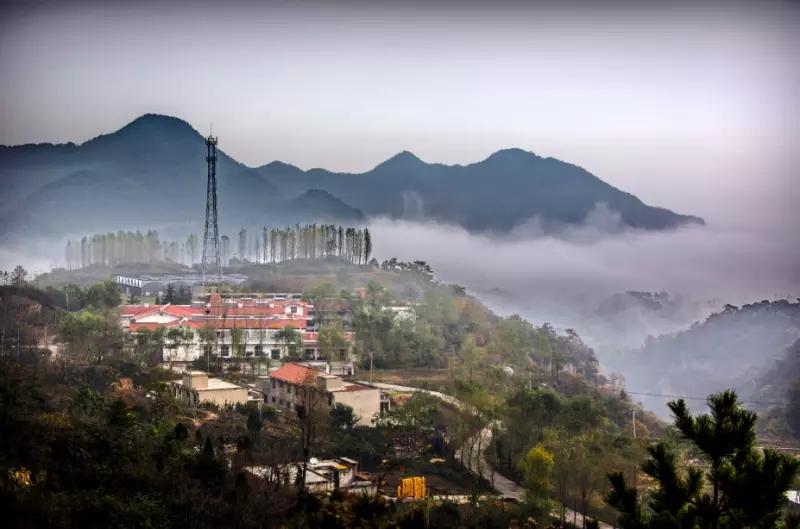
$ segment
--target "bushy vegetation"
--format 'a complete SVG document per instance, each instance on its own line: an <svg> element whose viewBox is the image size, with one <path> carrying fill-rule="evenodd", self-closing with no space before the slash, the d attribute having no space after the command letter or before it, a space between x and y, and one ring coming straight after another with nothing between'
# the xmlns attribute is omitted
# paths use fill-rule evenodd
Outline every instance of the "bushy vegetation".
<svg viewBox="0 0 800 529"><path fill-rule="evenodd" d="M268 485L241 472L238 467L229 469L222 455L228 442L244 447L239 453L255 456L263 440L243 426L247 419L243 414L229 411L219 430L196 429L158 380L143 379L144 387L134 390L111 384L121 373L108 366L92 368L73 366L62 372L50 364L4 364L0 370L2 393L0 412L3 444L0 465L3 477L0 498L10 527L279 527L286 519L282 513L297 500L284 486Z"/></svg>
<svg viewBox="0 0 800 529"><path fill-rule="evenodd" d="M544 378L557 379L564 366L591 380L598 375L597 362L591 349L585 345L573 330L559 333L548 324L537 327L518 316L502 318L489 311L485 306L458 287L429 283L422 294L405 309L396 310L394 306L408 302L394 296L390 290L375 282L367 284L364 299L354 303L353 326L357 334L360 356L366 363L367 353L372 352L375 366L380 368L433 366L444 367L455 362L471 381L479 376L486 385L494 375L492 371L507 366L516 371L527 373L541 382Z"/></svg>
<svg viewBox="0 0 800 529"><path fill-rule="evenodd" d="M407 408L391 427L374 429L353 426L352 411L342 407L298 415L282 415L267 407L261 410L252 405L223 409L208 407L192 409L174 401L164 382L167 372L129 364L124 354L104 355L97 361L87 362L77 357L63 364L25 352L20 358L0 361L0 500L8 527L126 527L205 528L350 527L381 528L466 527L506 527L515 510L496 509L492 504L458 506L451 504L396 505L380 497L339 493L311 495L292 482L254 476L245 469L251 465L276 469L312 454L319 457L349 455L380 475L412 460L389 462L392 429L417 427L425 443L437 434L428 428L429 423L416 421L431 411L431 403ZM316 421L314 435L305 437L305 420Z"/></svg>

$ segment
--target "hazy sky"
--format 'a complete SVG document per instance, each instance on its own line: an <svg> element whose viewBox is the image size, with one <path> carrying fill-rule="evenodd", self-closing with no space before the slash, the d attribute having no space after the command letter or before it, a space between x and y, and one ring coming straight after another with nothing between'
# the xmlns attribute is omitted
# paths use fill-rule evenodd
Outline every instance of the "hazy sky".
<svg viewBox="0 0 800 529"><path fill-rule="evenodd" d="M653 203L729 224L757 220L778 230L799 219L800 185L797 178L800 101L798 9L791 3L707 4L700 7L637 7L631 4L576 3L556 9L528 3L398 2L150 3L56 3L31 1L6 3L0 23L0 143L81 141L118 128L144 112L178 115L204 133L212 121L225 151L251 166L279 159L307 168L319 166L337 170L363 171L404 148L429 161L469 164L500 148L515 146L582 165L607 181Z"/></svg>

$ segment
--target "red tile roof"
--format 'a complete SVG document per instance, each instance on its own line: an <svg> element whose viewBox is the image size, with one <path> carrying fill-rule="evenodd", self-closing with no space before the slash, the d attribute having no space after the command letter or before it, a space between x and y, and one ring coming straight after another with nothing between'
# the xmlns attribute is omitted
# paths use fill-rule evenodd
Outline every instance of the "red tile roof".
<svg viewBox="0 0 800 529"><path fill-rule="evenodd" d="M178 325L179 322L175 321L175 322L164 323L148 322L142 323L132 322L129 327L129 332L138 332L143 330L154 331L159 327L163 327L167 328L179 326Z"/></svg>
<svg viewBox="0 0 800 529"><path fill-rule="evenodd" d="M322 371L295 363L287 363L271 373L269 377L273 378L297 385L313 382L318 375L323 373Z"/></svg>
<svg viewBox="0 0 800 529"><path fill-rule="evenodd" d="M168 314L178 316L189 317L196 313L195 307L182 305L166 305L161 307L161 311Z"/></svg>
<svg viewBox="0 0 800 529"><path fill-rule="evenodd" d="M137 315L148 312L153 311L154 306L135 305L121 305L119 309L121 316L132 316Z"/></svg>
<svg viewBox="0 0 800 529"><path fill-rule="evenodd" d="M177 310L193 314L205 314L207 309L212 314L244 315L262 315L287 314L287 308L296 307L306 313L313 309L313 305L303 300L266 300L244 299L231 299L223 303L221 299L216 299L209 303L185 305L166 304L162 305L155 304L121 305L120 312L124 314L135 314L161 308L171 307Z"/></svg>

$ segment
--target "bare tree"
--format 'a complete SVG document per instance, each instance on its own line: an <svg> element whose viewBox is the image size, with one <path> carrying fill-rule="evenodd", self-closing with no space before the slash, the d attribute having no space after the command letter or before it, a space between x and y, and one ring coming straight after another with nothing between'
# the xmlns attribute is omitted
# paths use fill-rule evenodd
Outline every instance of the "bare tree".
<svg viewBox="0 0 800 529"><path fill-rule="evenodd" d="M309 375L302 385L297 386L296 412L298 425L300 429L300 441L303 460L300 478L298 482L299 487L304 487L308 464L311 452L323 434L325 429L329 422L330 409L328 404L327 395L322 387L318 385L317 377L315 371L309 371Z"/></svg>

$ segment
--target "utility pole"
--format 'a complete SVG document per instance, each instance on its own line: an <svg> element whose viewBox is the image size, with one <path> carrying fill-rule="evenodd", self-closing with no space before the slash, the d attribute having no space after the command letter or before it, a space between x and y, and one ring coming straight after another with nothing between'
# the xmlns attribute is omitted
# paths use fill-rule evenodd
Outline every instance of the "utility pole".
<svg viewBox="0 0 800 529"><path fill-rule="evenodd" d="M370 383L374 382L373 381L373 359L374 353L375 352L371 351L367 354L369 354L370 362Z"/></svg>
<svg viewBox="0 0 800 529"><path fill-rule="evenodd" d="M632 411L632 427L633 437L635 440L637 436L636 427L636 420L635 418L636 412L634 408Z"/></svg>
<svg viewBox="0 0 800 529"><path fill-rule="evenodd" d="M205 346L207 359L207 373L210 373L210 359L211 347L210 343ZM210 332L209 323L209 318L210 310L208 307L205 311L206 317L206 338L209 339L208 333Z"/></svg>

